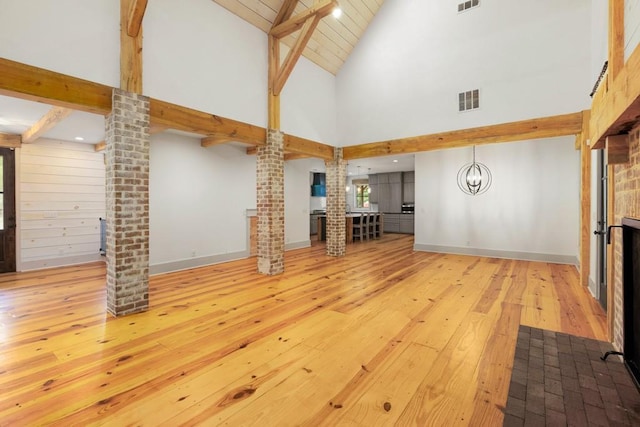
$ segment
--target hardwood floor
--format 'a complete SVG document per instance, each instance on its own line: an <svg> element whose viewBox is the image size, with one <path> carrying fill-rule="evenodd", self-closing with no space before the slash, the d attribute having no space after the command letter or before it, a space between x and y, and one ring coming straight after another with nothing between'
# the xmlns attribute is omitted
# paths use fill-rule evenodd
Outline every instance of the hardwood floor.
<svg viewBox="0 0 640 427"><path fill-rule="evenodd" d="M105 314L105 266L96 264L0 276L0 425L228 425L232 426L339 425L373 426L378 425L501 425L519 323L606 341L605 315L585 289L580 287L574 266L418 252L412 252L413 236L387 234L381 241L349 245L347 257L337 259L324 256L324 244L286 253L286 273L272 278L256 274L255 258L151 277L149 312L117 319Z"/></svg>

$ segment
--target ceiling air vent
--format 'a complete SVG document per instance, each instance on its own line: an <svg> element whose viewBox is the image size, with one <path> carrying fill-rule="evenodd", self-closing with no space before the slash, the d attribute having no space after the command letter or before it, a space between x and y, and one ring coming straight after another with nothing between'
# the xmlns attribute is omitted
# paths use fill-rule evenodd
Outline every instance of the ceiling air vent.
<svg viewBox="0 0 640 427"><path fill-rule="evenodd" d="M469 0L458 4L458 12L462 12L467 10L471 8L479 6L479 0Z"/></svg>
<svg viewBox="0 0 640 427"><path fill-rule="evenodd" d="M479 108L479 88L474 90L467 91L465 92L459 93L459 112L471 110Z"/></svg>

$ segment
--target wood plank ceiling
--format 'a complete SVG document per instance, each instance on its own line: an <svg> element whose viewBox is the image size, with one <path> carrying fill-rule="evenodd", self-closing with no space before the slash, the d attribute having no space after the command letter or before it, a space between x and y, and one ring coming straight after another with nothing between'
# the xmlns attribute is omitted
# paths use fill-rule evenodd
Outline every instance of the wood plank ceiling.
<svg viewBox="0 0 640 427"><path fill-rule="evenodd" d="M339 4L343 14L337 19L330 16L321 20L308 43L302 55L322 68L333 74L336 74L353 49L382 4L385 0L340 0ZM259 28L266 33L270 31L272 24L285 0L212 0L246 21ZM297 15L313 6L315 0L299 0L293 15ZM281 40L284 44L290 47L294 44L299 32L297 32Z"/></svg>

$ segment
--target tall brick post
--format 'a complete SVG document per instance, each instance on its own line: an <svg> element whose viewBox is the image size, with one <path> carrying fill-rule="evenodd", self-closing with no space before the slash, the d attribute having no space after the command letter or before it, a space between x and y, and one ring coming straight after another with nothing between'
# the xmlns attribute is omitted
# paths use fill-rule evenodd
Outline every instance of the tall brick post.
<svg viewBox="0 0 640 427"><path fill-rule="evenodd" d="M257 206L258 228L258 272L262 274L271 275L281 274L284 270L284 135L280 130L269 129L267 133L267 140L265 145L257 148Z"/></svg>
<svg viewBox="0 0 640 427"><path fill-rule="evenodd" d="M345 207L346 193L346 170L344 161L342 148L336 147L334 150L334 160L326 162L326 189L327 197L326 212L327 216L326 223L327 232L326 243L327 256L344 256L346 251Z"/></svg>
<svg viewBox="0 0 640 427"><path fill-rule="evenodd" d="M107 309L113 316L120 316L148 310L149 255L149 100L144 96L114 88L112 113L106 117L106 197L107 219L106 251L107 271Z"/></svg>

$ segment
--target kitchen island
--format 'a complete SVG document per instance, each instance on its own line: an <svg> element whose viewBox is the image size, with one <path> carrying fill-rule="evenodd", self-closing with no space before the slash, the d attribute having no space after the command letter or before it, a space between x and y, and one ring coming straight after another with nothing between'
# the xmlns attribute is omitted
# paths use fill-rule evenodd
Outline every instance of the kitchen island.
<svg viewBox="0 0 640 427"><path fill-rule="evenodd" d="M381 237L383 235L384 227L383 214L378 212L352 212L345 215L345 239L347 244L353 243L353 238L354 218L360 218L364 214L368 214L372 213L379 216L379 232ZM318 239L320 241L326 240L326 214L324 215L318 215L317 221Z"/></svg>

